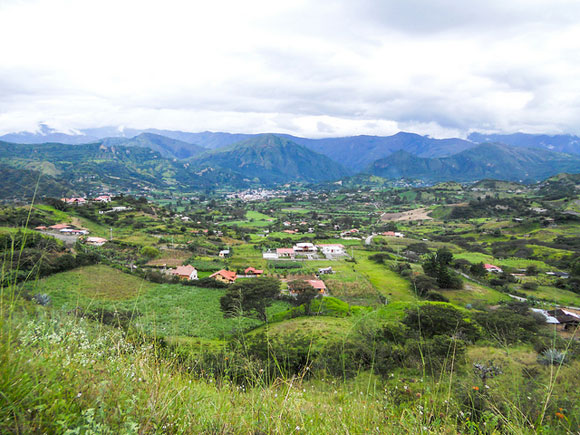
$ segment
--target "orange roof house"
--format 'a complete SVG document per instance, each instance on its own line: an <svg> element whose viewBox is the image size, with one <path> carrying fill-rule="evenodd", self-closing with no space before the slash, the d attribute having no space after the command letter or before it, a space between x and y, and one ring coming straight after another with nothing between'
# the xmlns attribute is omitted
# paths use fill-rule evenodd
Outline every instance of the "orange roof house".
<svg viewBox="0 0 580 435"><path fill-rule="evenodd" d="M262 275L264 271L262 270L256 269L253 267L249 267L245 269L245 274L248 275L254 275L258 276L258 277Z"/></svg>
<svg viewBox="0 0 580 435"><path fill-rule="evenodd" d="M232 283L236 281L237 277L237 276L236 272L223 269L219 271L214 273L215 274L210 275L210 278L226 283Z"/></svg>
<svg viewBox="0 0 580 435"><path fill-rule="evenodd" d="M320 280L307 280L307 281L310 285L321 293L325 293L327 289L326 285L325 285L324 281Z"/></svg>
<svg viewBox="0 0 580 435"><path fill-rule="evenodd" d="M69 225L65 224L57 224L49 227L50 229L59 230L67 228L69 228Z"/></svg>

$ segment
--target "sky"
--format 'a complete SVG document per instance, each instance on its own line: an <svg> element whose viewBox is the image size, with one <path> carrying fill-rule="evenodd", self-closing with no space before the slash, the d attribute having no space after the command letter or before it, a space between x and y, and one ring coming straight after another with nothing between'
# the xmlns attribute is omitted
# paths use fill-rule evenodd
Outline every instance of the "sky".
<svg viewBox="0 0 580 435"><path fill-rule="evenodd" d="M465 137L470 131L580 134L580 0L361 0L351 1L331 0L157 1L135 0L0 0L0 133L35 130L41 122L62 131L105 126L250 133L276 132L308 137L331 137L363 134L390 135L402 130L438 137Z"/></svg>

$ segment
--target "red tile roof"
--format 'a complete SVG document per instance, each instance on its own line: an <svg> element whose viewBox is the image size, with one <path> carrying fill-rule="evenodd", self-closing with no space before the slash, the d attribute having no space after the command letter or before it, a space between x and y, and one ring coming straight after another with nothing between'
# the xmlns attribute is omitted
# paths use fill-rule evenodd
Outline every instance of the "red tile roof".
<svg viewBox="0 0 580 435"><path fill-rule="evenodd" d="M213 278L219 275L231 282L235 281L237 277L237 275L235 271L229 271L223 269L219 271L214 273L215 274L210 275L210 278Z"/></svg>
<svg viewBox="0 0 580 435"><path fill-rule="evenodd" d="M307 282L314 288L321 291L325 291L326 290L326 286L324 282L321 280L308 280Z"/></svg>
<svg viewBox="0 0 580 435"><path fill-rule="evenodd" d="M263 270L259 270L254 268L255 267L249 267L245 269L245 273L248 274L254 274L258 275L263 274Z"/></svg>

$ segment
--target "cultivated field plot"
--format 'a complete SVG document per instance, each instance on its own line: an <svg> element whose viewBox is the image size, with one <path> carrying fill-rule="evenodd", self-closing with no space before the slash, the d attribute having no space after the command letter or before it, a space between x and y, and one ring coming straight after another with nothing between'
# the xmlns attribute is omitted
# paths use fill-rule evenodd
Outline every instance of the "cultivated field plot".
<svg viewBox="0 0 580 435"><path fill-rule="evenodd" d="M412 210L403 212L395 213L383 213L381 216L381 220L387 222L411 221L422 220L430 220L433 218L428 215L429 210L425 208L419 208Z"/></svg>

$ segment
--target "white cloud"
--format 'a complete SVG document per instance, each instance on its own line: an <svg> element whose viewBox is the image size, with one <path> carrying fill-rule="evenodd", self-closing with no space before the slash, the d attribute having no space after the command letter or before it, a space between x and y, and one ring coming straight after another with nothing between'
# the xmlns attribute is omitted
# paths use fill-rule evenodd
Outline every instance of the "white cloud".
<svg viewBox="0 0 580 435"><path fill-rule="evenodd" d="M4 132L34 128L39 121L64 129L108 125L245 132L283 132L315 137L363 134L392 134L401 128L438 137L445 135L465 135L469 130L579 132L580 60L580 28L574 20L580 10L580 2L561 0L434 2L426 0L305 1L277 2L262 0L202 2L198 1L24 0L0 2L0 41L0 69L0 130Z"/></svg>

